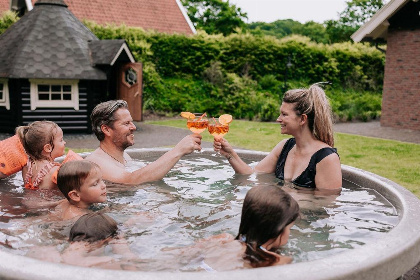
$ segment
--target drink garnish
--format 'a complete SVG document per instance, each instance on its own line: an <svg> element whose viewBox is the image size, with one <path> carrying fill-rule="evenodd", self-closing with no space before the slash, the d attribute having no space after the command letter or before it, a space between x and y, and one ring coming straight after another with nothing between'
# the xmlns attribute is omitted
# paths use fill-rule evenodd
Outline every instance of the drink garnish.
<svg viewBox="0 0 420 280"><path fill-rule="evenodd" d="M229 114L224 114L220 116L219 119L219 123L223 125L226 125L232 122L233 119L231 115Z"/></svg>
<svg viewBox="0 0 420 280"><path fill-rule="evenodd" d="M204 114L199 117L198 121L199 121L204 117L206 116L206 111Z"/></svg>
<svg viewBox="0 0 420 280"><path fill-rule="evenodd" d="M195 115L193 113L189 112L181 112L181 117L188 119L194 119L195 117Z"/></svg>

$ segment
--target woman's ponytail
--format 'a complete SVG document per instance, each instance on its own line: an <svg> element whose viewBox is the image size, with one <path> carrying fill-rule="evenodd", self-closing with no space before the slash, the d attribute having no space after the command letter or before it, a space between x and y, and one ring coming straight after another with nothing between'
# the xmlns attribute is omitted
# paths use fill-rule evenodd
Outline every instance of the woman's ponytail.
<svg viewBox="0 0 420 280"><path fill-rule="evenodd" d="M332 111L327 97L323 89L315 83L308 89L294 89L286 92L283 98L283 102L295 104L295 110L298 115L307 114L308 126L315 138L333 147L334 143L334 139L332 125Z"/></svg>
<svg viewBox="0 0 420 280"><path fill-rule="evenodd" d="M314 136L319 140L327 144L332 147L334 146L333 126L332 117L332 111L330 106L329 101L323 89L315 84L310 87L308 91L311 101L314 113L313 132Z"/></svg>

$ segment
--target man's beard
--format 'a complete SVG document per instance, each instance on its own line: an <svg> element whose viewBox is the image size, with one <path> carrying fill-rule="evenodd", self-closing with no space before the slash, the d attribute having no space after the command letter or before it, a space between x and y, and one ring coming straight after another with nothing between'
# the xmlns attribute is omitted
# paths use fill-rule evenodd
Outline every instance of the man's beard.
<svg viewBox="0 0 420 280"><path fill-rule="evenodd" d="M135 144L127 140L127 136L128 137L127 135L124 141L119 141L120 139L115 140L113 141L116 147L119 148L123 151L129 147L134 145ZM130 135L132 135L131 133Z"/></svg>

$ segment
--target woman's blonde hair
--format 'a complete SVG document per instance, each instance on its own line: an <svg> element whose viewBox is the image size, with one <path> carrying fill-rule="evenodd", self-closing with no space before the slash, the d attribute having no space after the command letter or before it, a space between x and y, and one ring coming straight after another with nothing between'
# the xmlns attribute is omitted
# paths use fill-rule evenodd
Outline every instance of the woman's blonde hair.
<svg viewBox="0 0 420 280"><path fill-rule="evenodd" d="M41 160L46 158L42 154L43 149L46 144L50 144L53 151L54 147L54 143L53 145L55 135L59 127L55 122L49 121L43 120L45 121L36 121L31 123L27 126L20 126L16 128L16 133L20 139L22 143L27 154L32 158L36 160Z"/></svg>
<svg viewBox="0 0 420 280"><path fill-rule="evenodd" d="M309 128L316 139L317 139L327 144L332 147L334 147L334 138L333 131L332 110L329 101L323 89L315 83L308 89L294 89L286 92L283 98L283 102L295 104L295 111L299 116L303 114L307 114Z"/></svg>

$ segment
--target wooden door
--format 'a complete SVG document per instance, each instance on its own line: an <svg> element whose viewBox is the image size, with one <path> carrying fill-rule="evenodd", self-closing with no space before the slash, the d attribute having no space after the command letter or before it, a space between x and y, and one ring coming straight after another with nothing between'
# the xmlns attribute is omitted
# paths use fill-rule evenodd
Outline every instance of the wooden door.
<svg viewBox="0 0 420 280"><path fill-rule="evenodd" d="M142 90L143 86L142 79L142 63L126 63L120 68L117 87L117 98L120 99L125 100L128 104L129 111L134 121L142 121Z"/></svg>

